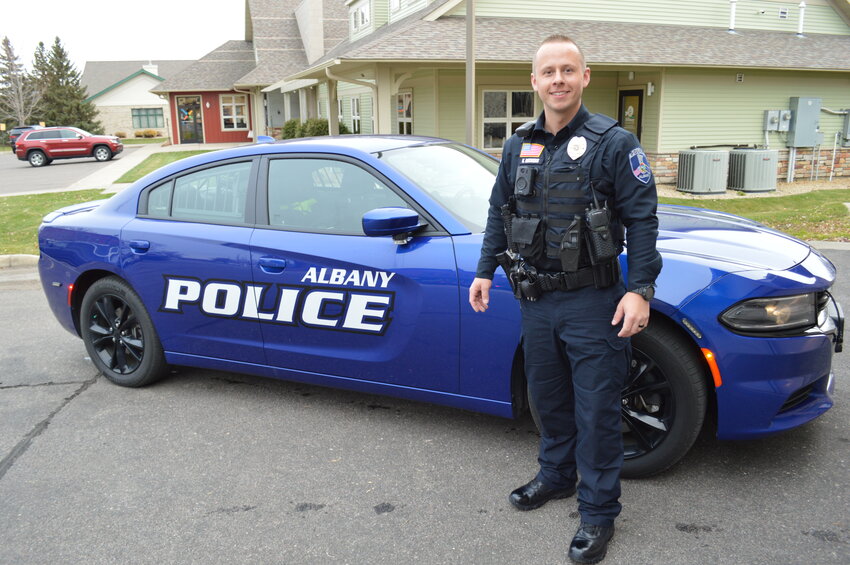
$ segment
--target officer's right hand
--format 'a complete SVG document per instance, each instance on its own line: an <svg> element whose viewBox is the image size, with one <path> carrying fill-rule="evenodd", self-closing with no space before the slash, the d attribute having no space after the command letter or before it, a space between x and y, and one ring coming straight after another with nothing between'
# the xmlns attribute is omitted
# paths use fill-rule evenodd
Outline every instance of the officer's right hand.
<svg viewBox="0 0 850 565"><path fill-rule="evenodd" d="M489 300L489 292L492 285L492 280L483 278L475 278L472 283L469 290L469 302L475 312L484 312L488 308Z"/></svg>

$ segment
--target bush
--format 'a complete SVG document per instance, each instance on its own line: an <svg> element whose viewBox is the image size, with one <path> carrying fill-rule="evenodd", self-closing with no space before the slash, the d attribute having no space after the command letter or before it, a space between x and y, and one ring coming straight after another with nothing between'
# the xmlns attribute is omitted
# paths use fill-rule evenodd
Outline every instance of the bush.
<svg viewBox="0 0 850 565"><path fill-rule="evenodd" d="M329 135L329 128L328 119L312 118L302 123L297 119L292 119L285 122L281 130L281 139L287 139L302 137L306 137L325 136ZM340 122L339 125L340 134L349 134L351 133L344 123Z"/></svg>
<svg viewBox="0 0 850 565"><path fill-rule="evenodd" d="M151 138L160 137L160 133L156 130L152 129L144 129L142 133L145 138Z"/></svg>
<svg viewBox="0 0 850 565"><path fill-rule="evenodd" d="M134 132L134 137L137 138L143 138L144 136L144 135L143 131L139 130L138 130Z"/></svg>
<svg viewBox="0 0 850 565"><path fill-rule="evenodd" d="M304 137L325 136L329 134L329 129L327 120L315 118L310 118L304 124Z"/></svg>
<svg viewBox="0 0 850 565"><path fill-rule="evenodd" d="M284 123L281 132L281 139L291 139L297 137L299 137L298 133L300 125L300 121L297 119L290 119Z"/></svg>
<svg viewBox="0 0 850 565"><path fill-rule="evenodd" d="M114 135L115 136L122 139L127 137L127 136L126 132L122 131L117 131L119 132L115 132Z"/></svg>

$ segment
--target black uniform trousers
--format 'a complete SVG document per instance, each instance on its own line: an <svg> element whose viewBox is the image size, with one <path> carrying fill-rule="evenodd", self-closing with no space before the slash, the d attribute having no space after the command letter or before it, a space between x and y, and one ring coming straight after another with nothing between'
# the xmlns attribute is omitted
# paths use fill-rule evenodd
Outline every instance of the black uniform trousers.
<svg viewBox="0 0 850 565"><path fill-rule="evenodd" d="M536 301L521 300L523 342L526 374L532 410L541 435L539 450L540 471L537 478L551 487L566 488L576 485L578 472L582 478L577 490L582 523L610 526L620 511L620 474L623 458L620 409L622 388L628 371L630 352L630 339L616 336L622 326L610 324L617 306L625 291L621 282L604 290L591 286L569 291L546 292Z"/></svg>

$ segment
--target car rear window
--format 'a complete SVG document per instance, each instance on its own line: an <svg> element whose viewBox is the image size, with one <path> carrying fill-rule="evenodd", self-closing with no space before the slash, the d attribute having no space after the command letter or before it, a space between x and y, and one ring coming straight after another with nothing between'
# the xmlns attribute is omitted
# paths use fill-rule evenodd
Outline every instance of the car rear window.
<svg viewBox="0 0 850 565"><path fill-rule="evenodd" d="M155 217L194 221L220 223L243 223L244 219L248 188L252 162L242 162L207 168L187 174L154 189L148 194L147 215Z"/></svg>

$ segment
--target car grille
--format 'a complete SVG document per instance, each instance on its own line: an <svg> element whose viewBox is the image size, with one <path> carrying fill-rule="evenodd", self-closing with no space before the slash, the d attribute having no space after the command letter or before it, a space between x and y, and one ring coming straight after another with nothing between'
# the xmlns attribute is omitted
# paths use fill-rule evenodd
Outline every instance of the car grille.
<svg viewBox="0 0 850 565"><path fill-rule="evenodd" d="M813 389L814 385L812 384L800 389L793 393L781 407L778 413L782 413L791 410L806 401Z"/></svg>

